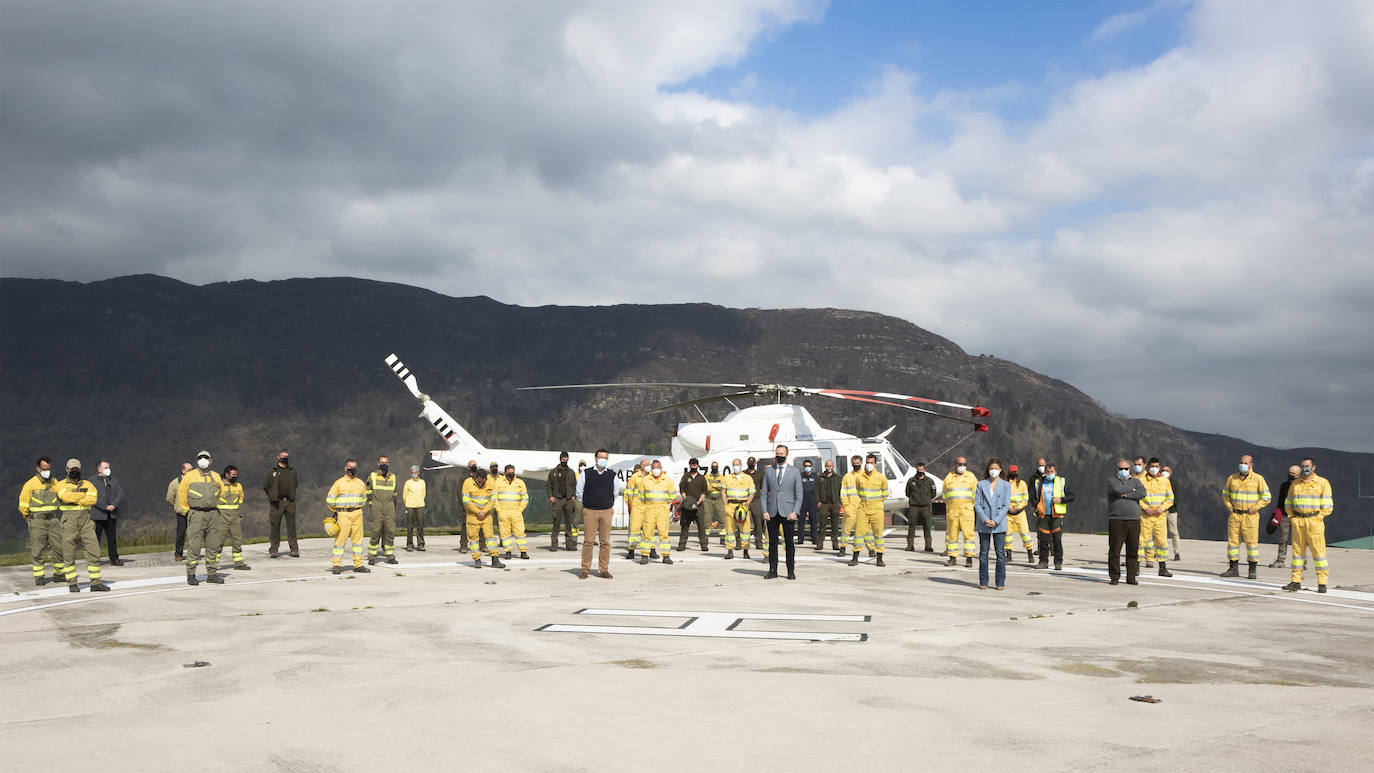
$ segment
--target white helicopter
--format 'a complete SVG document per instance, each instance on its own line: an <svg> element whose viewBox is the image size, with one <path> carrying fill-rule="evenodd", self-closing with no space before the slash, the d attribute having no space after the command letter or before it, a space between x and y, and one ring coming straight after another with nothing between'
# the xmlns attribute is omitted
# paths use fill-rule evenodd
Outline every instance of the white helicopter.
<svg viewBox="0 0 1374 773"><path fill-rule="evenodd" d="M865 402L901 408L971 425L970 434L989 431L987 425L977 420L991 415L987 408L894 393L801 387L784 385L651 382L520 387L525 390L664 387L730 389L734 391L660 407L655 412L722 401L735 408L720 421L679 423L668 456L612 453L607 464L623 477L633 471L643 459L658 460L671 475L687 465L689 458L697 458L704 469L717 462L723 468L736 458L772 459L777 444L787 445L795 465L810 459L819 472L826 460L834 460L837 472L847 472L849 456L874 454L890 485L886 510L905 508L905 483L916 471L886 438L896 429L896 424L876 436L862 437L823 428L803 406L781 402L783 397L814 396ZM555 451L519 449L487 449L418 387L415 376L393 352L384 361L422 404L421 416L432 424L448 447L431 452L433 470L465 466L470 459L485 467L492 463L513 465L519 477L540 478L559 462ZM777 403L740 408L731 399L776 395ZM967 410L971 418L942 413L912 404L917 403ZM576 467L580 460L590 465L595 453L587 451L570 452L569 464ZM933 476L938 492L941 481Z"/></svg>

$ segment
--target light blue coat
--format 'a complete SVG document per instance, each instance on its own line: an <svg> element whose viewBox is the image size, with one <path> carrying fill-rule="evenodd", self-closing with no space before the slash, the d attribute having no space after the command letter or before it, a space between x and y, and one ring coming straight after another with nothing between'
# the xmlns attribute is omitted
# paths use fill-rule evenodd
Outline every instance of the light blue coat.
<svg viewBox="0 0 1374 773"><path fill-rule="evenodd" d="M985 479L978 481L974 498L975 522L975 531L981 533L1003 533L1007 531L1006 517L1010 506L1010 483L999 478L995 493L990 485L991 481ZM994 521L995 525L989 528L985 523L986 519Z"/></svg>

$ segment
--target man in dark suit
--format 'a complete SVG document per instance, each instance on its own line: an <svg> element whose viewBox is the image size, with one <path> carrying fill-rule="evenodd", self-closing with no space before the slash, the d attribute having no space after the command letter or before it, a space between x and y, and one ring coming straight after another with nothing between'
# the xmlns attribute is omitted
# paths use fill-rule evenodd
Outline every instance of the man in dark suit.
<svg viewBox="0 0 1374 773"><path fill-rule="evenodd" d="M765 579L777 578L779 536L785 539L787 579L795 579L795 532L798 513L802 505L803 491L801 476L798 470L787 462L789 450L786 445L778 445L775 450L775 464L769 466L763 471L762 500L763 518L766 522L769 536L769 572L765 575Z"/></svg>

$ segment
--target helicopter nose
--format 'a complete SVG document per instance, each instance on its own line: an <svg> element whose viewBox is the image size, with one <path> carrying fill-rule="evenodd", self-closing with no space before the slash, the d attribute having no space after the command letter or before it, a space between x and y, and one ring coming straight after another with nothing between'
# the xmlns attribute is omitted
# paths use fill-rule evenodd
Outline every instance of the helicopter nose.
<svg viewBox="0 0 1374 773"><path fill-rule="evenodd" d="M709 428L701 424L689 424L680 427L677 437L682 443L698 449L706 447Z"/></svg>

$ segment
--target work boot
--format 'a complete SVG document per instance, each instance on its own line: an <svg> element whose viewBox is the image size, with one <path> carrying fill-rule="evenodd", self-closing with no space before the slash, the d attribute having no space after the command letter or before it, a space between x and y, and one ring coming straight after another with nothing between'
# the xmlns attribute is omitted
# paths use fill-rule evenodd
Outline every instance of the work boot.
<svg viewBox="0 0 1374 773"><path fill-rule="evenodd" d="M107 592L111 590L110 587L101 581L96 581L90 585L89 590L93 592Z"/></svg>
<svg viewBox="0 0 1374 773"><path fill-rule="evenodd" d="M906 551L911 552L915 552L916 548L915 549L914 538L908 538L907 542Z"/></svg>
<svg viewBox="0 0 1374 773"><path fill-rule="evenodd" d="M578 579L587 579L590 573L586 570L579 570Z"/></svg>
<svg viewBox="0 0 1374 773"><path fill-rule="evenodd" d="M578 547L575 541L571 541L573 542L569 542L565 549L565 550L570 551L577 551Z"/></svg>
<svg viewBox="0 0 1374 773"><path fill-rule="evenodd" d="M1154 568L1154 562L1151 560L1147 559L1144 563L1144 567L1147 568Z"/></svg>
<svg viewBox="0 0 1374 773"><path fill-rule="evenodd" d="M953 556L950 556L947 561L945 565L948 566L957 566L957 558Z"/></svg>
<svg viewBox="0 0 1374 773"><path fill-rule="evenodd" d="M922 552L932 553L934 552L933 548L930 542L928 540L925 544L924 551Z"/></svg>
<svg viewBox="0 0 1374 773"><path fill-rule="evenodd" d="M965 557L965 562L964 566L967 568L971 568L973 566L972 557Z"/></svg>
<svg viewBox="0 0 1374 773"><path fill-rule="evenodd" d="M1293 592L1300 591L1302 588L1300 582L1293 581L1287 584L1288 585L1283 586L1283 590Z"/></svg>
<svg viewBox="0 0 1374 773"><path fill-rule="evenodd" d="M725 560L730 560L734 559L734 549L727 549L726 555L724 557Z"/></svg>
<svg viewBox="0 0 1374 773"><path fill-rule="evenodd" d="M1172 573L1167 570L1165 562L1161 561L1158 567L1158 575L1162 577L1173 577Z"/></svg>
<svg viewBox="0 0 1374 773"><path fill-rule="evenodd" d="M1060 562L1056 562L1054 566L1054 570L1057 571L1062 571L1063 567L1062 563Z"/></svg>
<svg viewBox="0 0 1374 773"><path fill-rule="evenodd" d="M1270 568L1285 568L1286 563L1281 555L1274 561L1267 565L1269 569Z"/></svg>
<svg viewBox="0 0 1374 773"><path fill-rule="evenodd" d="M814 548L814 552L820 552L824 550L824 546L823 542L817 542Z"/></svg>
<svg viewBox="0 0 1374 773"><path fill-rule="evenodd" d="M1033 551L1027 549L1027 559L1028 563L1034 563L1035 559Z"/></svg>
<svg viewBox="0 0 1374 773"><path fill-rule="evenodd" d="M659 557L657 550L651 548L649 555L650 560L657 560Z"/></svg>
<svg viewBox="0 0 1374 773"><path fill-rule="evenodd" d="M851 559L848 563L848 566L855 566L859 564L860 558L859 552L855 551L852 555Z"/></svg>
<svg viewBox="0 0 1374 773"><path fill-rule="evenodd" d="M1238 564L1238 560L1230 560L1228 569L1218 575L1221 577L1239 577Z"/></svg>
<svg viewBox="0 0 1374 773"><path fill-rule="evenodd" d="M701 550L702 553L709 553L709 547L707 543L702 543Z"/></svg>
<svg viewBox="0 0 1374 773"><path fill-rule="evenodd" d="M876 566L881 567L885 566L883 553L878 553L876 556Z"/></svg>
<svg viewBox="0 0 1374 773"><path fill-rule="evenodd" d="M371 569L366 566L355 566L352 570L356 573L371 573Z"/></svg>
<svg viewBox="0 0 1374 773"><path fill-rule="evenodd" d="M207 575L206 582L216 584L224 584L225 581L223 577L214 572L209 572Z"/></svg>
<svg viewBox="0 0 1374 773"><path fill-rule="evenodd" d="M845 547L838 547L837 557L844 557L847 551Z"/></svg>
<svg viewBox="0 0 1374 773"><path fill-rule="evenodd" d="M393 554L392 556L388 556L385 560L385 563L392 565L398 564L398 561Z"/></svg>
<svg viewBox="0 0 1374 773"><path fill-rule="evenodd" d="M504 559L508 560L512 559L512 551L507 550L500 556Z"/></svg>
<svg viewBox="0 0 1374 773"><path fill-rule="evenodd" d="M643 555L638 559L638 563L642 565L647 565L650 559L647 555Z"/></svg>
<svg viewBox="0 0 1374 773"><path fill-rule="evenodd" d="M1327 588L1326 584L1319 584L1317 590L1318 593L1323 594L1327 593Z"/></svg>
<svg viewBox="0 0 1374 773"><path fill-rule="evenodd" d="M634 548L630 548L627 552L626 558L630 560L634 560L636 556Z"/></svg>
<svg viewBox="0 0 1374 773"><path fill-rule="evenodd" d="M520 551L519 558L527 561L530 557L526 551Z"/></svg>
<svg viewBox="0 0 1374 773"><path fill-rule="evenodd" d="M482 568L482 563L480 559L473 559L474 568L478 568L478 569Z"/></svg>
<svg viewBox="0 0 1374 773"><path fill-rule="evenodd" d="M368 566L376 565L378 563L382 560L380 557L374 556L368 558L367 563Z"/></svg>
<svg viewBox="0 0 1374 773"><path fill-rule="evenodd" d="M681 540L678 544L677 549L678 552L684 552L687 548L687 544L685 540Z"/></svg>
<svg viewBox="0 0 1374 773"><path fill-rule="evenodd" d="M662 559L662 563L670 565L674 563L671 557L665 554Z"/></svg>
<svg viewBox="0 0 1374 773"><path fill-rule="evenodd" d="M868 548L867 551L868 557L871 558L875 557L876 554L874 549L872 548Z"/></svg>
<svg viewBox="0 0 1374 773"><path fill-rule="evenodd" d="M196 575L188 574L187 577L187 584L193 586L199 586L199 581Z"/></svg>
<svg viewBox="0 0 1374 773"><path fill-rule="evenodd" d="M334 575L339 575L343 571L341 566L333 566L331 569L331 573Z"/></svg>
<svg viewBox="0 0 1374 773"><path fill-rule="evenodd" d="M498 556L492 555L490 562L491 566L495 568L505 568L505 566L502 562Z"/></svg>
<svg viewBox="0 0 1374 773"><path fill-rule="evenodd" d="M301 554L297 551L292 551L288 554L293 558L299 558Z"/></svg>
<svg viewBox="0 0 1374 773"><path fill-rule="evenodd" d="M1248 570L1247 579L1257 579L1257 562L1248 562Z"/></svg>
<svg viewBox="0 0 1374 773"><path fill-rule="evenodd" d="M244 562L236 562L233 566L233 570L251 570L251 566Z"/></svg>
<svg viewBox="0 0 1374 773"><path fill-rule="evenodd" d="M41 576L34 578L35 586L42 587L48 583L48 578Z"/></svg>
<svg viewBox="0 0 1374 773"><path fill-rule="evenodd" d="M409 544L407 544L403 549L407 552L413 552L413 546Z"/></svg>
<svg viewBox="0 0 1374 773"><path fill-rule="evenodd" d="M749 550L746 547L743 551L742 556L744 560L749 560L750 558Z"/></svg>

